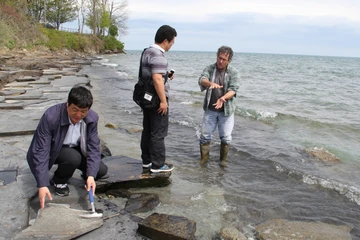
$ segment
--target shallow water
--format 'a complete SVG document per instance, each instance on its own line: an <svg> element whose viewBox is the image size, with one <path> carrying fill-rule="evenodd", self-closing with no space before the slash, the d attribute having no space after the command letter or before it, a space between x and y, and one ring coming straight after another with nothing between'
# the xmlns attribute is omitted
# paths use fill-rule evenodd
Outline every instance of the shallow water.
<svg viewBox="0 0 360 240"><path fill-rule="evenodd" d="M164 188L154 188L135 190L158 193L162 203L155 211L176 215L185 216L197 222L196 235L201 239L212 239L222 226L233 226L246 233L247 237L253 237L253 227L269 219L280 218L303 221L318 221L339 225L347 225L353 228L351 232L353 239L360 239L360 195L359 184L360 154L358 149L360 136L360 125L356 123L360 116L360 106L356 97L360 89L359 81L360 71L359 67L360 60L356 58L341 58L302 56L259 54L236 54L232 64L239 68L242 77L242 81L238 96L232 146L228 157L229 163L227 169L221 169L218 164L219 150L219 141L216 134L211 149L211 160L205 168L199 165L199 153L198 138L203 111L202 106L203 93L198 90L197 79L203 68L215 60L215 53L183 52L168 52L169 68L175 69L175 79L171 82L170 99L170 120L169 133L166 139L167 160L176 166L171 178L173 184ZM125 55L106 56L106 61L100 61L87 70L94 86L95 107L101 110L101 114L107 121L118 125L132 147L140 142L140 132L131 133L126 129L141 128L142 114L139 108L132 100L132 92L136 79L141 51L132 51ZM327 150L343 161L339 164L328 164L309 158L303 149L316 147ZM131 154L124 149L124 155ZM152 213L145 213L142 217Z"/></svg>

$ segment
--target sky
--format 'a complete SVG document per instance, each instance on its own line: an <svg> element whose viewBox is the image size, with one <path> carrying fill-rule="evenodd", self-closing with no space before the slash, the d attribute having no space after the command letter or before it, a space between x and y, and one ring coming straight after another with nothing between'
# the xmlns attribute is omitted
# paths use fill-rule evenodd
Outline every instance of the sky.
<svg viewBox="0 0 360 240"><path fill-rule="evenodd" d="M127 0L129 17L128 24L128 34L119 38L125 45L125 50L141 50L154 42L155 33L160 26L166 24L175 28L178 35L171 50L184 51L215 51L222 45L230 46L236 52L291 54L360 57L360 0L242 0L174 0L170 1L160 0Z"/></svg>

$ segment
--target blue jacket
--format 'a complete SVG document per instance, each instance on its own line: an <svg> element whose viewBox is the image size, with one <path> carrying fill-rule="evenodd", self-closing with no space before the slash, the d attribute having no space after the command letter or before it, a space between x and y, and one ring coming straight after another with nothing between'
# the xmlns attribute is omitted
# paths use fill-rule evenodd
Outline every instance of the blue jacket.
<svg viewBox="0 0 360 240"><path fill-rule="evenodd" d="M47 109L41 118L34 135L27 154L27 160L31 170L36 180L38 188L46 186L49 186L49 171L53 165L59 154L70 124L67 110L66 103L62 103L53 106ZM86 135L87 167L86 175L96 177L99 167L101 159L100 144L100 140L98 136L98 131L97 127L98 121L98 117L97 113L90 109L86 117L83 119L87 126Z"/></svg>

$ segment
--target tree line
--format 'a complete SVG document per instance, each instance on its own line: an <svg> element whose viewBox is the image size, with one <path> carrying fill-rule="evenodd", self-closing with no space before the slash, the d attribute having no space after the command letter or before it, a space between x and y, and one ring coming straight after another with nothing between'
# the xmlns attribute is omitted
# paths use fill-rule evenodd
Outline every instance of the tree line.
<svg viewBox="0 0 360 240"><path fill-rule="evenodd" d="M127 31L128 10L127 9L128 5L127 0L45 0L0 0L0 3L4 3L9 4L28 15L32 20L46 25L50 25L59 30L61 24L77 20L78 24L78 32L83 34L85 25L91 30L92 34L103 36L109 35L115 37L119 35L125 35Z"/></svg>

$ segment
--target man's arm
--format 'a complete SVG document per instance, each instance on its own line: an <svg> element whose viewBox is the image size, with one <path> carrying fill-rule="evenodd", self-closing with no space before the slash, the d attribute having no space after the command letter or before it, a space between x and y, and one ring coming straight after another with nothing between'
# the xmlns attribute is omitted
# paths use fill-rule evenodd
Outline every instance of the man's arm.
<svg viewBox="0 0 360 240"><path fill-rule="evenodd" d="M214 64L212 65L206 66L201 74L199 78L198 84L199 84L201 91L203 91L209 88L219 88L223 87L219 85L210 81L211 78L214 71L215 66Z"/></svg>
<svg viewBox="0 0 360 240"><path fill-rule="evenodd" d="M51 142L52 136L49 122L45 113L42 117L37 128L30 146L28 156L28 163L33 174L36 180L38 189L38 195L40 204L40 208L43 209L45 205L45 198L47 197L52 200L51 194L47 186L49 185L49 173L48 169L49 163Z"/></svg>
<svg viewBox="0 0 360 240"><path fill-rule="evenodd" d="M101 160L100 144L100 140L98 136L98 115L94 112L90 113L92 114L93 122L89 122L87 125L87 140L86 138L87 144L87 168L86 173L88 177L86 181L86 189L88 192L92 186L93 192L94 195L95 193L96 186L95 179L95 178L98 172Z"/></svg>
<svg viewBox="0 0 360 240"><path fill-rule="evenodd" d="M213 89L214 88L222 88L224 87L216 83L209 81L210 80L206 78L204 77L203 77L200 82L201 85L207 88Z"/></svg>
<svg viewBox="0 0 360 240"><path fill-rule="evenodd" d="M154 74L152 74L153 81L156 92L160 99L160 105L158 110L158 114L159 113L163 115L166 114L168 109L168 105L166 100L165 87L163 79L162 74L158 73Z"/></svg>

